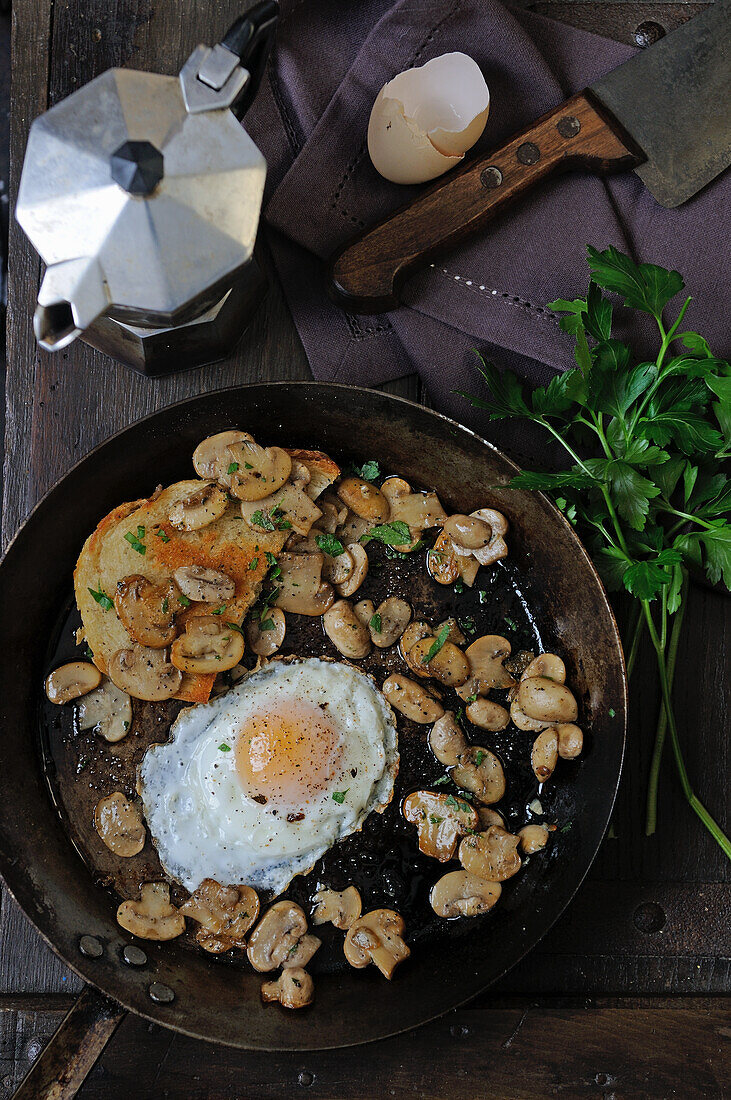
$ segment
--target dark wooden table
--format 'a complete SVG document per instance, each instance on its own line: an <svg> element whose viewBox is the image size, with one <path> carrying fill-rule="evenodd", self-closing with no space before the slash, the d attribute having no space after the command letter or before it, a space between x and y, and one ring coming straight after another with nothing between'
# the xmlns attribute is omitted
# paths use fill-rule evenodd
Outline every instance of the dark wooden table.
<svg viewBox="0 0 731 1100"><path fill-rule="evenodd" d="M126 1098L257 1098L305 1094L320 1098L473 1096L525 1100L541 1097L721 1097L728 1082L731 1023L723 995L729 993L729 865L684 804L668 760L663 770L658 833L649 839L642 834L644 790L658 703L651 654L644 649L636 666L628 752L614 824L585 885L557 927L505 980L469 1006L406 1036L355 1050L316 1054L249 1055L201 1044L129 1017L81 1092L88 1100ZM142 379L79 343L55 357L38 351L30 323L39 281L39 262L17 228L11 228L4 531L8 540L38 498L96 443L140 416L188 395L241 381L308 377L307 363L277 285L234 356L223 363L159 381ZM112 64L176 72L193 43L207 41L238 12L238 0L213 0L201 5L173 0L25 0L14 7L11 154L16 188L29 125L36 115ZM676 693L690 775L719 821L729 814L729 604L723 596L695 587L689 601ZM9 898L3 895L0 922L0 1096L10 1095L80 989L80 983L45 947ZM618 0L545 2L532 6L557 18L631 42L640 23L648 39L696 13L703 5L680 2L657 5ZM417 399L424 396L414 378L390 388Z"/></svg>

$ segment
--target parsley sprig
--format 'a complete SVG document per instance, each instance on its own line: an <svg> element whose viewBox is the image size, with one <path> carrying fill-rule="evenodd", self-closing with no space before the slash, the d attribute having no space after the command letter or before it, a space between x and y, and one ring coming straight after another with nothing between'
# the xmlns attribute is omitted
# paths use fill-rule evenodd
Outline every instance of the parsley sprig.
<svg viewBox="0 0 731 1100"><path fill-rule="evenodd" d="M643 629L648 630L656 655L663 701L653 753L647 799L646 833L655 832L658 775L667 731L681 785L691 807L730 859L731 842L693 791L685 766L671 696L689 569L703 569L710 581L731 587L731 490L725 461L731 456L731 364L714 356L704 337L681 327L691 298L687 296L670 325L662 317L667 304L685 288L681 274L650 264L637 264L612 246L603 251L587 247L591 279L586 297L555 301L547 307L561 314L560 327L575 337L575 368L553 378L548 385L528 393L515 375L482 361L480 370L491 392L489 400L462 394L493 419L528 419L546 432L567 452L572 464L559 472L525 471L513 478L509 487L549 492L571 523L578 526L608 587L627 590L639 602L626 666L631 673ZM621 296L624 306L651 315L657 327L660 346L654 359L644 360L612 335L614 306L603 290Z"/></svg>

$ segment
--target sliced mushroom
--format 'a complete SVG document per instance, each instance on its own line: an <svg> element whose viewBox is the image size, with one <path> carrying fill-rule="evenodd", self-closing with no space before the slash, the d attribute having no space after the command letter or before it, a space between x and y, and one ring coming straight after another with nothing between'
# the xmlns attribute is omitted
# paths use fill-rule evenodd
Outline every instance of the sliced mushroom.
<svg viewBox="0 0 731 1100"><path fill-rule="evenodd" d="M262 917L250 937L247 949L247 955L254 969L261 972L266 972L281 966L307 932L307 920L302 908L295 903L285 899L274 903Z"/></svg>
<svg viewBox="0 0 731 1100"><path fill-rule="evenodd" d="M118 581L114 598L114 604L117 615L134 641L143 646L159 649L169 646L176 636L175 614L179 607L177 600L177 589L174 584L156 585L140 574L133 574Z"/></svg>
<svg viewBox="0 0 731 1100"><path fill-rule="evenodd" d="M310 471L305 463L297 459L291 458L291 468L289 478L290 483L300 489L305 490L311 481L311 475Z"/></svg>
<svg viewBox="0 0 731 1100"><path fill-rule="evenodd" d="M531 652L526 650L520 650L504 662L504 666L510 674L518 680L522 678L524 672L534 659L535 655Z"/></svg>
<svg viewBox="0 0 731 1100"><path fill-rule="evenodd" d="M392 706L407 718L419 724L429 724L441 717L444 712L443 705L420 685L401 674L393 674L387 678L382 687L383 694Z"/></svg>
<svg viewBox="0 0 731 1100"><path fill-rule="evenodd" d="M410 950L403 939L405 924L402 917L391 909L377 909L360 916L350 927L344 940L344 953L349 964L356 968L363 968L373 963L387 979L391 979L397 965L410 956Z"/></svg>
<svg viewBox="0 0 731 1100"><path fill-rule="evenodd" d="M177 501L171 508L168 514L168 519L171 525L177 530L188 532L201 529L220 518L226 511L229 501L226 493L220 486L213 482L206 482L198 489Z"/></svg>
<svg viewBox="0 0 731 1100"><path fill-rule="evenodd" d="M87 694L99 686L101 679L101 672L91 662L81 661L75 661L66 663L53 671L47 678L45 682L45 689L47 697L51 703L62 705Z"/></svg>
<svg viewBox="0 0 731 1100"><path fill-rule="evenodd" d="M323 514L306 493L296 486L287 484L279 490L262 498L248 498L242 501L240 508L242 516L249 526L256 530L266 529L266 524L261 522L262 515L271 519L276 528L286 530L291 529L299 535L307 536L313 526Z"/></svg>
<svg viewBox="0 0 731 1100"><path fill-rule="evenodd" d="M139 807L129 801L122 792L115 792L99 800L95 808L94 819L96 831L106 846L115 854L124 858L129 858L139 853L145 845L146 831Z"/></svg>
<svg viewBox="0 0 731 1100"><path fill-rule="evenodd" d="M309 934L305 934L298 942L295 946L291 948L281 965L283 969L303 967L307 965L321 945L321 940L316 936Z"/></svg>
<svg viewBox="0 0 731 1100"><path fill-rule="evenodd" d="M337 591L343 597L350 597L358 590L367 576L369 564L367 553L364 547L358 543L348 543L345 550L353 560L353 569L346 580L337 584Z"/></svg>
<svg viewBox="0 0 731 1100"><path fill-rule="evenodd" d="M470 722L482 729L490 731L500 731L506 728L510 720L510 714L506 709L497 703L487 698L478 698L467 705L465 713Z"/></svg>
<svg viewBox="0 0 731 1100"><path fill-rule="evenodd" d="M216 434L207 438L200 443L193 454L193 464L196 471L201 478L217 480L227 488L231 486L231 475L227 474L232 461L227 448L232 444L244 441L254 441L248 433L237 430L231 430Z"/></svg>
<svg viewBox="0 0 731 1100"><path fill-rule="evenodd" d="M235 592L235 583L226 573L210 568L194 565L180 567L174 571L173 576L176 583L182 594L193 602L218 603L233 599Z"/></svg>
<svg viewBox="0 0 731 1100"><path fill-rule="evenodd" d="M323 614L334 602L335 594L332 586L322 580L323 554L321 552L308 554L281 553L276 561L282 572L278 578L280 589L275 602L283 611L312 616Z"/></svg>
<svg viewBox="0 0 731 1100"><path fill-rule="evenodd" d="M442 529L452 540L454 544L469 551L478 550L488 545L493 536L492 526L478 517L459 514L454 514L447 519Z"/></svg>
<svg viewBox="0 0 731 1100"><path fill-rule="evenodd" d="M456 687L464 683L470 675L470 665L464 653L457 646L450 642L445 642L434 656L429 656L434 642L433 638L422 638L409 652L410 664L426 668L429 676L450 687Z"/></svg>
<svg viewBox="0 0 731 1100"><path fill-rule="evenodd" d="M427 569L434 580L443 585L454 584L460 575L460 565L451 538L442 531L437 538L432 549L427 554Z"/></svg>
<svg viewBox="0 0 731 1100"><path fill-rule="evenodd" d="M434 639L432 628L425 622L421 621L413 621L406 628L399 641L399 653L411 671L422 678L428 678L430 672L420 661L417 666L416 660L411 658L411 652L419 641L425 638Z"/></svg>
<svg viewBox="0 0 731 1100"><path fill-rule="evenodd" d="M184 672L202 674L223 672L236 666L243 656L245 647L243 635L219 616L211 615L191 618L186 622L185 633L178 637L171 648L171 660L174 666Z"/></svg>
<svg viewBox="0 0 731 1100"><path fill-rule="evenodd" d="M182 681L182 672L169 661L167 650L157 649L136 645L130 648L117 651L110 660L108 670L109 677L116 686L134 698L150 701L159 701L173 697L179 689Z"/></svg>
<svg viewBox="0 0 731 1100"><path fill-rule="evenodd" d="M390 513L390 508L387 500L376 486L359 477L351 476L343 479L337 487L336 491L338 496L356 515L373 523L381 523L389 519Z"/></svg>
<svg viewBox="0 0 731 1100"><path fill-rule="evenodd" d="M212 953L222 953L235 947L242 948L246 947L246 935L255 922L259 912L259 899L255 890L247 885L231 886L220 885L215 879L205 878L180 909L180 913L196 921L201 926L196 935L197 942L206 950Z"/></svg>
<svg viewBox="0 0 731 1100"><path fill-rule="evenodd" d="M543 677L564 685L566 678L566 671L564 662L557 655L550 653L543 653L534 658L525 669L520 677L521 680L537 677Z"/></svg>
<svg viewBox="0 0 731 1100"><path fill-rule="evenodd" d="M402 810L404 818L417 826L419 849L425 854L445 863L453 858L459 838L469 832L473 832L479 827L479 819L476 810L462 798L426 790L411 792L404 800Z"/></svg>
<svg viewBox="0 0 731 1100"><path fill-rule="evenodd" d="M466 649L465 654L470 666L471 676L479 680L483 689L488 690L492 688L502 689L512 687L516 682L504 667L503 662L511 654L511 645L509 641L501 636L491 635L486 635L477 639Z"/></svg>
<svg viewBox="0 0 731 1100"><path fill-rule="evenodd" d="M374 525L372 522L357 515L345 507L346 515L345 520L341 522L335 532L337 536L344 544L359 543L362 536L368 532Z"/></svg>
<svg viewBox="0 0 731 1100"><path fill-rule="evenodd" d="M291 472L292 460L285 450L275 446L267 448L260 446L249 437L229 444L226 449L229 461L226 470L226 475L229 480L229 489L232 495L242 501L259 501L270 496L285 485ZM302 492L294 487L295 492Z"/></svg>
<svg viewBox="0 0 731 1100"><path fill-rule="evenodd" d="M466 871L492 882L502 882L516 874L521 869L521 859L518 853L519 838L497 825L492 825L484 832L466 837L461 841L459 849L459 859Z"/></svg>
<svg viewBox="0 0 731 1100"><path fill-rule="evenodd" d="M501 762L494 753L480 746L468 746L459 756L457 763L452 772L452 778L458 786L470 792L481 802L488 805L497 802L503 797L506 787L504 772Z"/></svg>
<svg viewBox="0 0 731 1100"><path fill-rule="evenodd" d="M438 636L444 627L448 627L448 632L446 636L446 641L461 646L466 642L466 638L459 625L453 616L440 622L433 633Z"/></svg>
<svg viewBox="0 0 731 1100"><path fill-rule="evenodd" d="M270 657L280 649L284 641L286 630L286 619L283 611L277 607L272 607L263 612L258 620L249 619L246 624L246 634L251 650L259 656Z"/></svg>
<svg viewBox="0 0 731 1100"><path fill-rule="evenodd" d="M264 1003L279 1002L284 1008L297 1009L305 1007L312 1003L314 996L314 983L312 977L301 967L283 970L280 976L274 981L263 983L261 989L261 998Z"/></svg>
<svg viewBox="0 0 731 1100"><path fill-rule="evenodd" d="M77 722L80 730L92 729L108 742L114 743L123 739L131 728L132 716L132 708L130 696L119 688L109 680L105 680L100 686L83 698L79 704L77 714Z"/></svg>
<svg viewBox="0 0 731 1100"><path fill-rule="evenodd" d="M510 713L511 719L518 729L525 732L539 732L547 727L551 725L550 721L540 721L531 718L523 712L518 703L517 699L513 699L510 708Z"/></svg>
<svg viewBox="0 0 731 1100"><path fill-rule="evenodd" d="M502 889L499 883L487 881L464 870L456 870L448 873L438 880L432 889L430 899L432 907L437 915L448 919L465 916L471 917L488 912L498 901Z"/></svg>
<svg viewBox="0 0 731 1100"><path fill-rule="evenodd" d="M565 723L574 723L578 715L577 700L566 686L545 677L536 676L521 681L518 691L517 700L519 707L527 716L536 720Z"/></svg>
<svg viewBox="0 0 731 1100"><path fill-rule="evenodd" d="M409 623L412 614L410 605L403 599L392 596L384 600L378 607L369 620L369 628L372 641L379 648L384 649L389 647L399 640Z"/></svg>
<svg viewBox="0 0 731 1100"><path fill-rule="evenodd" d="M583 747L583 734L581 729L576 725L572 723L559 723L556 727L558 735L558 753L561 758L566 759L573 759L581 754Z"/></svg>
<svg viewBox="0 0 731 1100"><path fill-rule="evenodd" d="M317 527L322 531L326 533L334 534L339 526L345 519L347 515L347 508L335 495L327 494L317 498L318 502L318 506L322 514L317 523Z"/></svg>
<svg viewBox="0 0 731 1100"><path fill-rule="evenodd" d="M429 742L431 748L438 761L447 767L452 767L457 764L460 754L466 750L467 744L465 736L454 715L451 711L447 711L439 718L430 731Z"/></svg>
<svg viewBox="0 0 731 1100"><path fill-rule="evenodd" d="M558 736L556 727L552 726L541 732L535 740L531 752L531 765L536 778L542 783L549 779L555 769L558 758Z"/></svg>
<svg viewBox="0 0 731 1100"><path fill-rule="evenodd" d="M359 621L367 628L368 628L372 618L375 613L375 606L372 600L368 599L364 599L352 605L354 612Z"/></svg>
<svg viewBox="0 0 731 1100"><path fill-rule="evenodd" d="M457 558L460 578L469 588L473 586L479 570L480 564L475 557L467 556L461 556Z"/></svg>
<svg viewBox="0 0 731 1100"><path fill-rule="evenodd" d="M505 829L505 823L502 815L491 807L483 806L477 807L481 830L486 831L492 825L496 825Z"/></svg>
<svg viewBox="0 0 731 1100"><path fill-rule="evenodd" d="M508 556L508 548L504 538L508 528L508 524L504 515L496 510L485 508L471 513L472 517L482 520L492 528L492 537L489 543L484 547L473 551L473 556L480 565L487 566Z"/></svg>
<svg viewBox="0 0 731 1100"><path fill-rule="evenodd" d="M140 891L141 897L139 901L127 900L119 906L116 917L118 924L128 932L140 938L158 941L167 941L181 935L185 930L185 918L170 902L170 889L168 884L164 882L143 883Z"/></svg>
<svg viewBox="0 0 731 1100"><path fill-rule="evenodd" d="M542 849L546 846L549 836L548 830L543 825L537 824L529 824L520 829L518 835L522 851L527 855L533 854Z"/></svg>
<svg viewBox="0 0 731 1100"><path fill-rule="evenodd" d="M346 582L353 572L355 568L355 563L353 558L349 551L344 548L342 552L334 556L324 552L324 558L322 575L328 582L337 586Z"/></svg>
<svg viewBox="0 0 731 1100"><path fill-rule="evenodd" d="M342 655L349 659L359 659L367 656L371 649L371 642L369 632L356 615L351 604L346 600L338 600L323 614L323 625L325 632L334 645Z"/></svg>
<svg viewBox="0 0 731 1100"><path fill-rule="evenodd" d="M362 903L360 894L356 887L351 885L342 891L337 891L327 888L323 888L317 891L313 898L315 906L312 913L312 921L314 925L319 925L329 922L339 929L347 931L362 912Z"/></svg>

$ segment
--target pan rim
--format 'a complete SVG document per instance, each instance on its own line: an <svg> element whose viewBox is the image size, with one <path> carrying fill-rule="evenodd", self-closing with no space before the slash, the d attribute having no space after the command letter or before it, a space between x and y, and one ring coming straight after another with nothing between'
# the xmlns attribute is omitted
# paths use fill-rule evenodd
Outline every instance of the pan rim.
<svg viewBox="0 0 731 1100"><path fill-rule="evenodd" d="M5 854L0 852L1 877L6 888L43 940L73 973L88 985L134 1014L190 1037L243 1050L292 1051L341 1049L376 1041L408 1031L465 1004L496 981L519 962L546 934L566 910L587 876L608 826L614 804L625 751L627 726L627 682L622 647L615 617L598 573L582 543L565 517L543 493L530 493L531 497L540 499L542 510L569 535L575 551L579 554L597 586L618 663L622 725L615 732L616 775L613 767L606 817L583 871L562 897L560 906L537 936L529 935L523 949L512 957L509 967L486 981L482 981L445 1005L433 1006L427 1013L405 1023L388 1025L382 1033L344 1042L294 1043L278 1042L276 1046L247 1039L213 1037L176 1020L166 1020L160 1010L145 1010L114 988L114 983L94 978L78 960L69 958L51 939L22 904L8 879ZM360 394L364 399L373 398L403 406L419 415L434 419L470 437L480 446L485 448L516 473L519 467L490 441L454 419L409 399L367 388L309 380L280 380L271 382L256 382L221 388L187 398L147 414L123 427L100 442L64 473L33 507L11 539L0 562L1 569L36 514L71 475L87 462L93 461L100 451L131 430L151 421L194 407L199 401L228 396L243 395L252 390L334 390Z"/></svg>

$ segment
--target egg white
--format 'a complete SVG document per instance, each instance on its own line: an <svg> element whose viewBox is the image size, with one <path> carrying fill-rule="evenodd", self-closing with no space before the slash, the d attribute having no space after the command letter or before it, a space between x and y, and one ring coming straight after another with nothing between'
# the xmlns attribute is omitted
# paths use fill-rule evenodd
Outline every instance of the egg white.
<svg viewBox="0 0 731 1100"><path fill-rule="evenodd" d="M397 734L393 711L370 677L349 664L310 658L275 661L248 676L234 688L211 702L183 710L173 724L169 741L149 747L138 770L138 786L150 834L166 873L193 891L206 876L225 884L245 884L280 894L295 875L306 873L336 841L360 829L370 812L382 812L391 800L398 763ZM336 770L323 790L316 790L305 806L261 805L247 794L236 768L235 738L243 723L254 714L278 712L300 702L317 707L326 706L330 723L336 729L341 751ZM290 811L303 819L287 820ZM332 796L347 791L342 802Z"/></svg>

